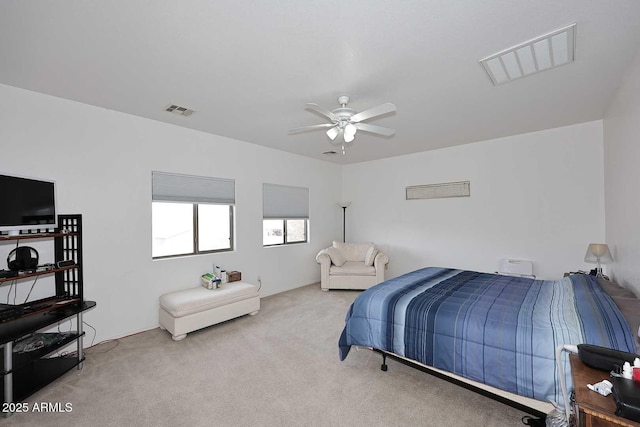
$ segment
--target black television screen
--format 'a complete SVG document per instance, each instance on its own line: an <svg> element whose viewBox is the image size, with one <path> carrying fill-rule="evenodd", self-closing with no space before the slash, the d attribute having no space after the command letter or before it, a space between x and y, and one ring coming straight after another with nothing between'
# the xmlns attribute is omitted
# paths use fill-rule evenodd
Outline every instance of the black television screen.
<svg viewBox="0 0 640 427"><path fill-rule="evenodd" d="M55 182L15 176L0 175L0 231L13 231L29 229L39 229L52 228L56 226L56 215Z"/></svg>

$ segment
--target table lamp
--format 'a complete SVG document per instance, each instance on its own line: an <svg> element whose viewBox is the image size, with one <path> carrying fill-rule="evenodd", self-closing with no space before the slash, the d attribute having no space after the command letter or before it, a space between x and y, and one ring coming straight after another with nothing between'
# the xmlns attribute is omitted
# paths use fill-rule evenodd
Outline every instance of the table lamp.
<svg viewBox="0 0 640 427"><path fill-rule="evenodd" d="M587 250L584 260L585 262L597 264L597 272L596 277L601 278L603 277L601 265L609 263L613 261L613 259L608 247L607 244L595 243L590 243Z"/></svg>

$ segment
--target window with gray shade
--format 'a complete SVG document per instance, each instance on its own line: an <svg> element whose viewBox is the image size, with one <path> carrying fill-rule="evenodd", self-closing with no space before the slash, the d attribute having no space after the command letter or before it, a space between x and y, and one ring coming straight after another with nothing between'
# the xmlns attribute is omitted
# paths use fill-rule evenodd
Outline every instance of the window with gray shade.
<svg viewBox="0 0 640 427"><path fill-rule="evenodd" d="M263 246L269 246L308 242L309 196L309 188L264 183L263 188Z"/></svg>
<svg viewBox="0 0 640 427"><path fill-rule="evenodd" d="M230 179L175 174L160 172L152 172L152 258L161 258L233 250L234 207L235 201L235 181Z"/></svg>

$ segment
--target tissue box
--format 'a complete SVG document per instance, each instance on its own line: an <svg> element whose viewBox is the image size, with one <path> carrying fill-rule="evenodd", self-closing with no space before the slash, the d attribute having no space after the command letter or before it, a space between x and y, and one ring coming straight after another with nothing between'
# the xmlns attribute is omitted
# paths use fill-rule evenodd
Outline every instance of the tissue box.
<svg viewBox="0 0 640 427"><path fill-rule="evenodd" d="M227 278L228 282L240 281L241 279L241 272L237 271L231 271L227 272Z"/></svg>

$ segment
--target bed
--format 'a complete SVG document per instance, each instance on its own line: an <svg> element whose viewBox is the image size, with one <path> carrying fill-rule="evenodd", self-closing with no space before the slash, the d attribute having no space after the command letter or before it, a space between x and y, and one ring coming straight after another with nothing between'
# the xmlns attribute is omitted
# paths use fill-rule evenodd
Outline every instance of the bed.
<svg viewBox="0 0 640 427"><path fill-rule="evenodd" d="M556 347L568 344L588 343L636 353L635 334L614 301L593 276L575 274L556 281L538 280L446 268L428 267L392 279L366 290L356 298L347 313L345 326L339 340L339 354L341 361L346 358L352 346L366 347L434 368L520 396L564 406L555 359ZM564 371L567 384L571 388L571 376L567 365Z"/></svg>

